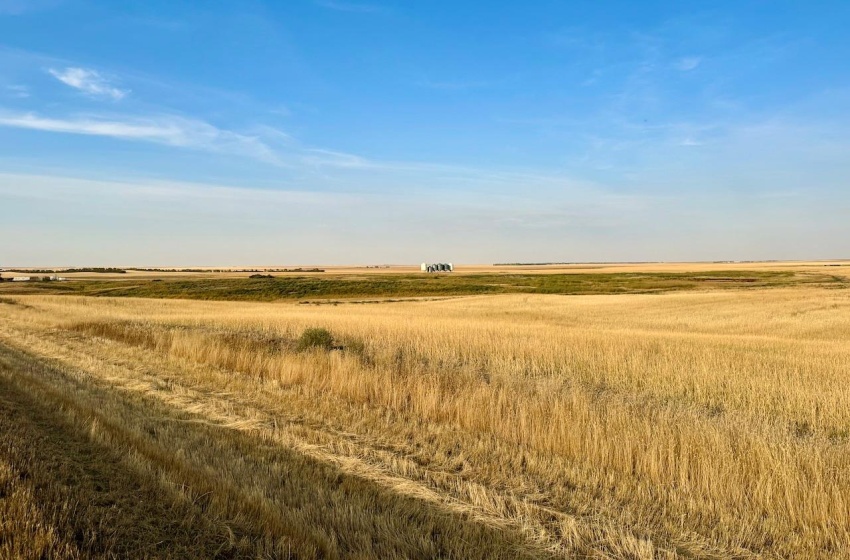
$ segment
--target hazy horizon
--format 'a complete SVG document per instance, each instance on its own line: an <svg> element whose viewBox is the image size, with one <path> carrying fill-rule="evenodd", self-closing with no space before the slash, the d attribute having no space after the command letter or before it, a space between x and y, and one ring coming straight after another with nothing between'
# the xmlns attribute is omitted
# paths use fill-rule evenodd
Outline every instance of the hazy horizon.
<svg viewBox="0 0 850 560"><path fill-rule="evenodd" d="M0 264L0 273L8 271L35 271L39 270L72 271L87 269L115 269L129 271L150 271L165 270L186 271L196 270L203 271L212 271L219 270L229 272L272 271L283 268L290 270L301 268L326 267L330 270L345 270L351 268L376 269L413 267L418 269L421 263L404 262L319 263L315 262L303 263L284 263L208 264L191 264L165 265L161 264L116 262L111 264L91 263L21 265L9 264ZM844 258L795 260L778 260L774 259L756 260L672 261L536 261L496 262L490 263L482 262L452 263L455 270L462 268L492 267L573 266L578 268L587 267L640 265L739 264L787 264L850 263L850 259Z"/></svg>
<svg viewBox="0 0 850 560"><path fill-rule="evenodd" d="M0 0L0 267L121 266L155 267L276 266L253 263L374 264L438 261L461 263L550 262L686 262L842 259L850 256L850 76L848 72L850 5L843 3L747 5L723 1L696 8L668 2L434 2L422 5L393 2L306 0L293 2L179 3L153 1L134 8L100 0Z"/></svg>

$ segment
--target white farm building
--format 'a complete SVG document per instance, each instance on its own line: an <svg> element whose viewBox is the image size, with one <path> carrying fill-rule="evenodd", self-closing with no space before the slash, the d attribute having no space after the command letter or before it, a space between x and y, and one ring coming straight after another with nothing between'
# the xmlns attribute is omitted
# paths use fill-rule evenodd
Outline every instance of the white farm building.
<svg viewBox="0 0 850 560"><path fill-rule="evenodd" d="M422 272L453 272L453 263L422 263L420 268Z"/></svg>

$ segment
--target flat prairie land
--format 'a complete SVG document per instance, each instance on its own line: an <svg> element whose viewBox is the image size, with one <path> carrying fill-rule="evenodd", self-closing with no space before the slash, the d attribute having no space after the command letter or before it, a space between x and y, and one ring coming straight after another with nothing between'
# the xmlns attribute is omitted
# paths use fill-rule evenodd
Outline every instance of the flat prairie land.
<svg viewBox="0 0 850 560"><path fill-rule="evenodd" d="M603 272L593 271L562 273L551 272L455 273L313 274L269 273L251 277L227 275L161 276L116 275L122 278L79 278L65 282L5 282L0 285L0 294L27 294L50 293L95 296L194 299L234 301L265 301L298 300L302 303L328 303L334 300L440 297L494 294L551 294L572 295L595 294L661 293L685 290L754 289L801 286L839 287L850 284L847 273L838 268L803 268L752 270L727 269L688 271L677 270L648 272Z"/></svg>
<svg viewBox="0 0 850 560"><path fill-rule="evenodd" d="M320 288L309 278L173 280L157 282L68 282L65 292L0 290L0 558L700 558L850 558L850 292L845 275L811 264L787 270L686 271L546 276L519 274L426 278L418 292L407 275L331 281Z"/></svg>
<svg viewBox="0 0 850 560"><path fill-rule="evenodd" d="M836 273L850 275L850 260L825 260L821 261L697 262L575 263L554 263L542 264L526 263L504 264L455 264L454 275L575 274L662 273L737 272L767 272L788 271L818 273ZM234 278L244 278L257 273L270 273L281 276L304 275L318 277L353 276L420 275L420 265L393 265L368 266L340 265L255 265L242 267L156 268L122 268L123 273L110 272L108 268L100 271L70 272L62 268L34 269L20 268L7 270L5 276L36 274L40 275L49 274L43 270L50 270L71 280L213 279Z"/></svg>

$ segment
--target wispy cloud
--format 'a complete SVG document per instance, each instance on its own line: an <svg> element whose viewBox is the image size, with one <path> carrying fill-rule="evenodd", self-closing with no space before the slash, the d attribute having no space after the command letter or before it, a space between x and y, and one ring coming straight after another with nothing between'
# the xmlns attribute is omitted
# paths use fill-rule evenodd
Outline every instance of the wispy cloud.
<svg viewBox="0 0 850 560"><path fill-rule="evenodd" d="M389 162L377 162L358 155L338 151L306 146L284 131L265 125L252 126L247 132L238 132L221 128L202 120L176 115L160 115L141 117L122 115L79 115L60 117L45 116L34 112L12 112L0 110L0 127L25 129L56 133L106 137L127 141L145 142L184 149L190 149L253 159L279 167L315 170L322 168L331 168L349 170L384 170L421 169L418 165Z"/></svg>
<svg viewBox="0 0 850 560"><path fill-rule="evenodd" d="M293 115L293 113L291 109L285 105L279 105L279 106L269 109L269 113L277 116L284 117L289 117Z"/></svg>
<svg viewBox="0 0 850 560"><path fill-rule="evenodd" d="M16 84L5 86L9 96L15 98L22 99L30 97L30 92L28 87L24 85Z"/></svg>
<svg viewBox="0 0 850 560"><path fill-rule="evenodd" d="M0 113L0 126L60 133L100 136L129 140L142 141L177 147L252 157L273 164L284 165L277 154L268 145L258 138L218 128L204 121L169 115L152 118L140 118L124 117L111 119L91 117L59 118L44 117L33 113L11 114Z"/></svg>
<svg viewBox="0 0 850 560"><path fill-rule="evenodd" d="M96 71L78 67L68 67L63 70L49 69L48 72L59 81L69 86L92 96L110 98L117 101L125 97L129 92L129 90L123 90L115 87L107 80Z"/></svg>
<svg viewBox="0 0 850 560"><path fill-rule="evenodd" d="M692 147L699 146L703 145L703 142L696 140L692 138L685 138L679 142L680 147L681 146L688 147Z"/></svg>
<svg viewBox="0 0 850 560"><path fill-rule="evenodd" d="M678 70L686 72L696 69L700 65L702 61L701 57L683 57L675 62L674 67Z"/></svg>
<svg viewBox="0 0 850 560"><path fill-rule="evenodd" d="M377 5L346 2L342 2L334 0L315 0L315 4L321 7L337 11L357 13L375 13L383 11L382 7Z"/></svg>
<svg viewBox="0 0 850 560"><path fill-rule="evenodd" d="M307 148L300 157L301 162L309 165L335 167L349 169L365 169L379 167L383 166L364 158L356 155L330 150L314 148Z"/></svg>
<svg viewBox="0 0 850 560"><path fill-rule="evenodd" d="M254 202L267 204L306 203L325 206L332 204L343 206L357 202L363 197L338 193L314 192L306 190L264 189L217 184L157 180L133 178L118 180L99 180L60 175L61 176L0 173L0 196L45 200L68 201L83 193L99 197L111 195L129 199L169 202L174 200L195 204L203 200L224 202L230 207L236 202Z"/></svg>

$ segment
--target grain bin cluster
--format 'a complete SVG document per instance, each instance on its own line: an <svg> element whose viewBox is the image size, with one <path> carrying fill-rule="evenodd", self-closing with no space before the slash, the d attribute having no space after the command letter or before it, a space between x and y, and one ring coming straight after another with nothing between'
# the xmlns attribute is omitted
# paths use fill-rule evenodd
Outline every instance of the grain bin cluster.
<svg viewBox="0 0 850 560"><path fill-rule="evenodd" d="M8 280L14 282L25 282L48 281L66 281L67 278L54 275L48 276L17 276L9 278ZM0 282L7 280L0 276Z"/></svg>
<svg viewBox="0 0 850 560"><path fill-rule="evenodd" d="M453 263L421 263L421 271L430 273L435 272L453 272Z"/></svg>

